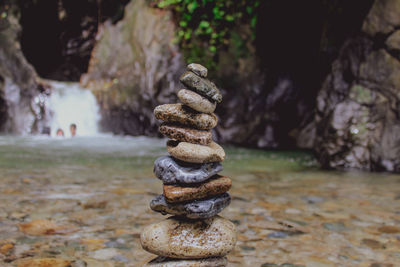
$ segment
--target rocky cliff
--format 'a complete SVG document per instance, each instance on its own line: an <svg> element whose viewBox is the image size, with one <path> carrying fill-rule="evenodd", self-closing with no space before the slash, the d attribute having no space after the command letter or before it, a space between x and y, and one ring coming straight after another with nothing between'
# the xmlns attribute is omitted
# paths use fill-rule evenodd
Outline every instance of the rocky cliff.
<svg viewBox="0 0 400 267"><path fill-rule="evenodd" d="M40 84L34 68L27 62L21 50L19 41L21 29L18 20L18 10L11 5L1 5L2 15L0 19L0 128L2 131L21 134L34 132L37 130L37 126L41 119L41 107L39 98L35 98L44 90Z"/></svg>
<svg viewBox="0 0 400 267"><path fill-rule="evenodd" d="M325 81L317 99L317 111L316 118L317 136L315 146L316 153L324 167L345 169L352 168L377 171L391 171L400 172L400 37L400 0L376 0L364 21L361 34L348 40L343 47L337 60L333 63L331 72Z"/></svg>
<svg viewBox="0 0 400 267"><path fill-rule="evenodd" d="M90 62L88 73L82 76L81 83L94 92L100 104L102 113L102 129L120 134L141 135L155 135L157 131L156 122L152 114L153 107L159 104L173 101L175 91L178 87L178 76L183 67L182 58L176 45L172 42L175 35L175 26L171 19L171 13L150 8L144 0L131 1L126 7L124 18L115 25L108 22L102 25L97 36L98 41L94 48Z"/></svg>

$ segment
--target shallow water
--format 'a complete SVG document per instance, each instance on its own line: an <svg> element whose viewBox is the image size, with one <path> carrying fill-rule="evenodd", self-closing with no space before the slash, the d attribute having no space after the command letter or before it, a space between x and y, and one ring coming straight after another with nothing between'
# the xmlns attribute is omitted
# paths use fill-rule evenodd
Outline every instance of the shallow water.
<svg viewBox="0 0 400 267"><path fill-rule="evenodd" d="M0 266L13 266L33 258L62 258L76 266L138 266L155 257L141 249L138 236L145 225L162 220L163 216L150 210L148 204L155 195L162 192L162 184L152 173L152 164L157 157L165 154L165 140L142 137L115 137L105 135L94 137L82 137L71 139L50 139L46 137L0 137ZM273 152L226 147L227 157L222 174L229 176L233 179L232 203L221 215L237 223L238 235L237 247L228 257L231 266L278 266L285 263L304 266L370 266L374 263L396 266L400 261L400 175L351 172L333 172L321 171L311 154L303 152ZM23 225L37 219L51 220L55 225L52 231L40 232L35 225L30 228Z"/></svg>

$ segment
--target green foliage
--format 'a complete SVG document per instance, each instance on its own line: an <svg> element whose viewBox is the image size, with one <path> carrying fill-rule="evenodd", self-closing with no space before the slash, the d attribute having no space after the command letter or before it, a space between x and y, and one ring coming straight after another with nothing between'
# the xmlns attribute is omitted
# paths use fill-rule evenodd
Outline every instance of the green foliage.
<svg viewBox="0 0 400 267"><path fill-rule="evenodd" d="M156 5L162 9L171 9L174 13L177 20L178 29L177 33L176 40L184 50L187 62L204 61L205 57L211 59L217 55L218 49L226 49L232 41L232 29L242 24L247 24L251 26L253 33L252 37L254 40L254 34L257 21L257 8L262 0L156 0ZM213 61L210 61L211 66Z"/></svg>

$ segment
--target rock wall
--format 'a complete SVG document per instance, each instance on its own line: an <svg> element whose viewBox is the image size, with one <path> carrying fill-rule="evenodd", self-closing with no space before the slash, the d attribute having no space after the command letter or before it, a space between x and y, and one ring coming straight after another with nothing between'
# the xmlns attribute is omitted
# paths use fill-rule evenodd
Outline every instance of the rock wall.
<svg viewBox="0 0 400 267"><path fill-rule="evenodd" d="M347 169L351 168L376 171L391 171L400 172L400 37L400 0L376 0L364 21L362 28L362 32L359 36L349 39L343 47L337 60L333 63L331 72L325 81L317 99L317 112L315 121L317 129L315 151L323 166L329 168Z"/></svg>
<svg viewBox="0 0 400 267"><path fill-rule="evenodd" d="M4 132L15 133L19 134L35 132L40 121L41 110L40 103L35 103L35 97L39 95L43 88L40 84L38 78L34 69L26 60L20 49L19 38L21 30L18 20L18 10L11 3L7 3L10 5L0 5L0 9L4 15L0 20L0 130Z"/></svg>
<svg viewBox="0 0 400 267"><path fill-rule="evenodd" d="M111 131L118 134L143 135L155 135L157 131L156 122L151 112L157 104L176 101L174 93L178 88L178 76L183 70L183 62L177 46L172 43L175 36L175 26L171 19L171 13L150 8L144 0L131 1L126 7L124 18L115 25L107 22L101 26L97 37L98 41L94 48L89 65L88 73L82 76L81 84L94 92L100 104L102 115L102 130Z"/></svg>

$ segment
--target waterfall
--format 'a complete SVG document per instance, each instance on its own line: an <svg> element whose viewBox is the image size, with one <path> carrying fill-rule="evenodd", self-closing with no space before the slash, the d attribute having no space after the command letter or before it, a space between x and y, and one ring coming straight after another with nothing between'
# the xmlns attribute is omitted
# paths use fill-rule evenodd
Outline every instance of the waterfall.
<svg viewBox="0 0 400 267"><path fill-rule="evenodd" d="M51 95L46 100L46 105L48 121L47 124L50 128L51 135L56 137L57 130L62 129L66 137L71 137L70 128L70 124L76 124L77 128L77 136L87 136L96 135L98 132L98 123L100 119L99 108L95 97L91 91L82 88L78 83L62 82L50 81L50 83L53 88Z"/></svg>

